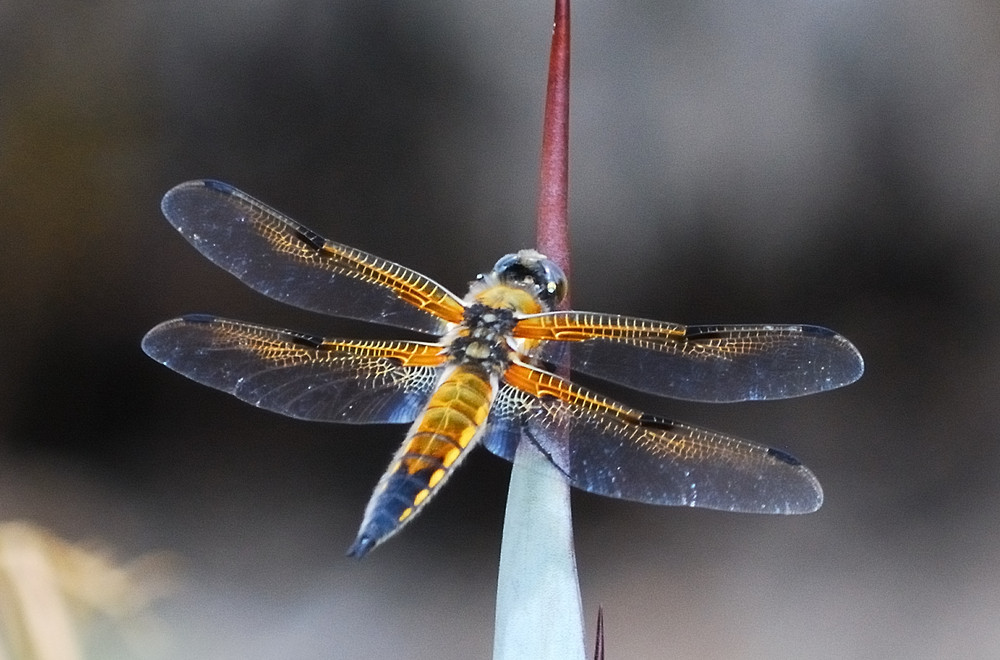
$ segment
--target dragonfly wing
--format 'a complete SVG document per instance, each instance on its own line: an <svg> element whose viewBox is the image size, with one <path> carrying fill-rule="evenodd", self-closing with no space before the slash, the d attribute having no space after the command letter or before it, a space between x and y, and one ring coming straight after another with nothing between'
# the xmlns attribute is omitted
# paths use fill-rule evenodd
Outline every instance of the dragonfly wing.
<svg viewBox="0 0 1000 660"><path fill-rule="evenodd" d="M205 180L180 184L166 193L161 204L164 215L176 229L206 257L254 289L277 300L313 311L396 326L437 335L443 334L450 323L461 322L464 306L455 295L423 275L392 262L326 239L259 201L224 183Z"/></svg>
<svg viewBox="0 0 1000 660"><path fill-rule="evenodd" d="M159 324L144 337L142 345L146 353L166 366L198 382L231 394L258 407L299 419L353 423L405 423L414 420L432 393L439 365L444 363L440 345L420 342L330 340L295 332L206 316L189 316Z"/></svg>
<svg viewBox="0 0 1000 660"><path fill-rule="evenodd" d="M731 511L783 514L807 513L818 509L823 500L821 487L811 472L786 452L729 436L648 415L622 406L541 370L515 363L506 372L504 385L498 391L483 444L494 453L512 461L518 441L535 442L573 486L591 493L652 504L689 506Z"/></svg>
<svg viewBox="0 0 1000 660"><path fill-rule="evenodd" d="M861 376L864 366L860 353L848 340L827 328L805 325L774 325L686 326L615 315L568 311L533 315L520 320L513 331L519 337L538 341L529 352L534 358L557 364L568 347L572 369L642 391L674 398L710 402L725 402L787 398L829 390L854 382Z"/></svg>

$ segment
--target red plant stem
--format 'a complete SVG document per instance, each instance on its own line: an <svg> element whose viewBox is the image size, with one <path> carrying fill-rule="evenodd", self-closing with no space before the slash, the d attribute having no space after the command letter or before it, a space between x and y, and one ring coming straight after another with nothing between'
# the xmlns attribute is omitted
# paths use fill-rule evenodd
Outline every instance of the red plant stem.
<svg viewBox="0 0 1000 660"><path fill-rule="evenodd" d="M556 0L543 126L538 208L537 213L537 243L539 251L557 263L570 278L570 256L568 210L569 79L570 71L570 13L569 0ZM563 302L563 307L569 307L568 297Z"/></svg>

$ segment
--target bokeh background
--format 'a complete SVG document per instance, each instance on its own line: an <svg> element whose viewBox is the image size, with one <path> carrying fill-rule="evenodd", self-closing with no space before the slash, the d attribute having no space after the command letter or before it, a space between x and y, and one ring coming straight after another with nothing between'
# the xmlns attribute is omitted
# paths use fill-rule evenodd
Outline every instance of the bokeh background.
<svg viewBox="0 0 1000 660"><path fill-rule="evenodd" d="M143 356L138 341L153 324L185 312L208 312L329 335L390 335L391 331L305 314L262 298L202 258L159 216L158 199L175 183L204 176L229 181L330 237L417 268L458 291L503 253L532 244L541 108L552 10L545 2L170 1L0 2L0 520L31 520L72 541L100 541L124 560L164 549L176 556L176 591L154 609L161 632L121 653L158 658L476 658L490 655L496 569L509 465L480 450L416 524L360 563L344 557L370 493L404 429L331 426L287 421L191 383ZM850 388L801 400L720 406L686 404L612 391L653 412L793 450L821 478L828 499L818 514L783 519L654 508L581 495L573 499L578 559L590 632L599 603L605 607L608 658L995 657L1000 654L1000 423L1000 5L991 0L926 3L890 1L601 3L574 4L571 198L574 306L681 322L809 322L833 327L856 343L868 362L865 378Z"/></svg>

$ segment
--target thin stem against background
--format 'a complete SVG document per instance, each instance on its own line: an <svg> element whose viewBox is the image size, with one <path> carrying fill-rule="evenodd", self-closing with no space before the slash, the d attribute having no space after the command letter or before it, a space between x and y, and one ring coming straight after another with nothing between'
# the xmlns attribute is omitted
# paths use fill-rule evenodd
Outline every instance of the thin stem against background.
<svg viewBox="0 0 1000 660"><path fill-rule="evenodd" d="M557 0L551 48L545 110L543 123L539 194L537 213L537 246L539 250L560 265L568 277L570 276L570 257L568 207L569 94L570 62L570 27L569 0ZM563 305L569 307L568 296Z"/></svg>

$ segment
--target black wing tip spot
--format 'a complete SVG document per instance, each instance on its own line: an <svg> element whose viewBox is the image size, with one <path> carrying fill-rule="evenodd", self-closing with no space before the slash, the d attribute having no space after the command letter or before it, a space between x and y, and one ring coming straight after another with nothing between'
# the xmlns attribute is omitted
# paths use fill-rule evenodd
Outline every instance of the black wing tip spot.
<svg viewBox="0 0 1000 660"><path fill-rule="evenodd" d="M198 182L204 187L219 192L227 194L231 194L237 190L231 185L221 181L210 179L205 179Z"/></svg>
<svg viewBox="0 0 1000 660"><path fill-rule="evenodd" d="M799 460L792 455L784 451L774 448L768 448L767 451L768 455L782 462L791 466L801 466L802 464Z"/></svg>
<svg viewBox="0 0 1000 660"><path fill-rule="evenodd" d="M828 338L842 338L838 333L824 326L812 325L805 325L801 326L802 333L819 337Z"/></svg>
<svg viewBox="0 0 1000 660"><path fill-rule="evenodd" d="M184 322L199 324L206 324L213 323L219 320L218 317L209 314L199 313L193 313L191 314L186 314L181 317Z"/></svg>

